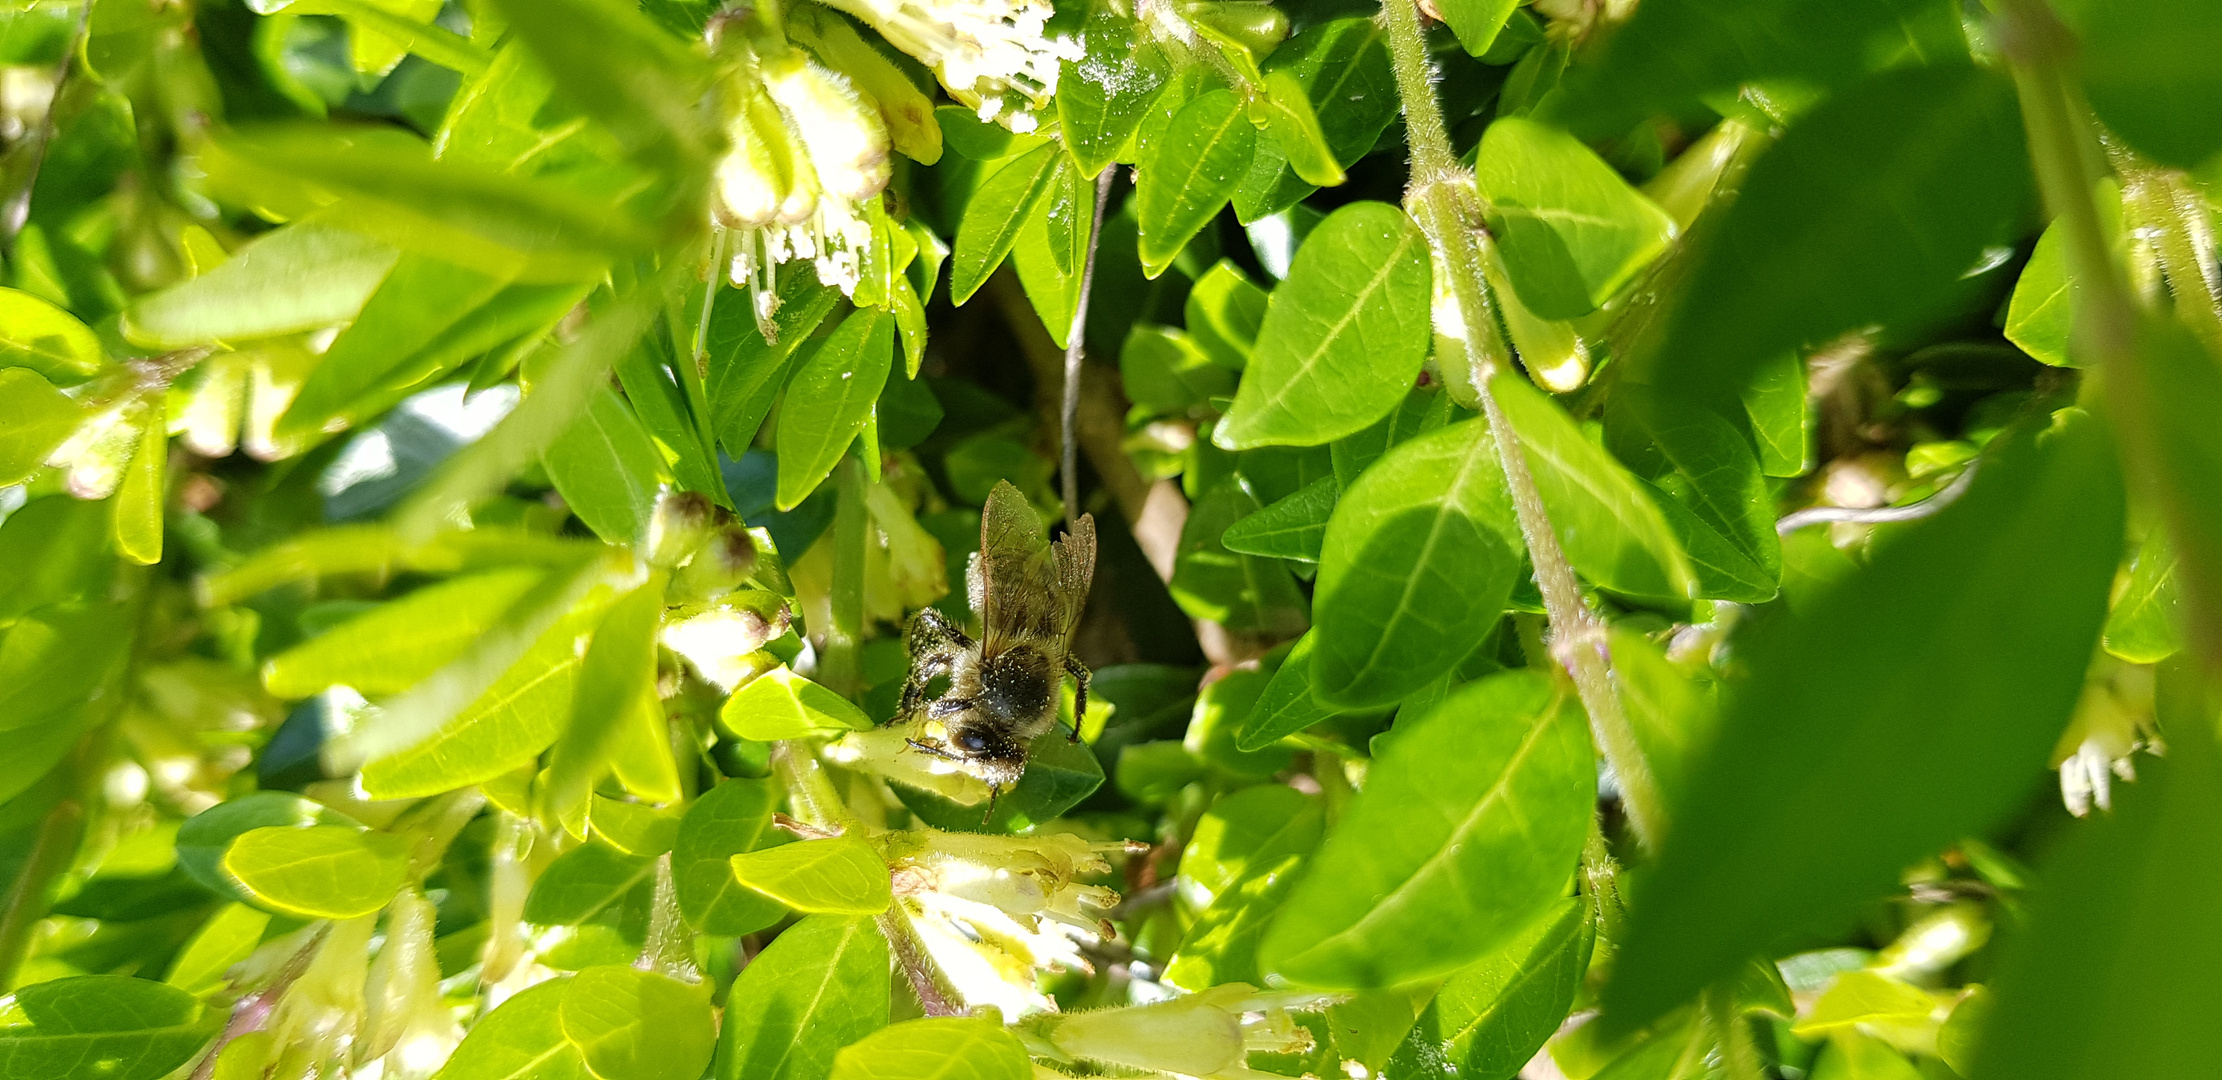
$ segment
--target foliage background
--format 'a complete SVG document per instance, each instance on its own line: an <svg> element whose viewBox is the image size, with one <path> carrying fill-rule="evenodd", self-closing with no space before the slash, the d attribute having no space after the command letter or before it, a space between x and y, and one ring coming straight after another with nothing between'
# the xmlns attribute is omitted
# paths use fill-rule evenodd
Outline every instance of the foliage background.
<svg viewBox="0 0 2222 1080"><path fill-rule="evenodd" d="M2193 0L1609 2L1250 0L1032 5L913 0L717 10L694 0L17 0L0 6L0 516L0 1077L778 1078L1079 1075L1667 1078L2208 1076L2222 1055L2222 791L2208 683L2221 652L2222 282L2214 247L2222 14ZM1024 782L1000 798L903 747L904 621L929 604L962 624L982 502L1006 480L1045 516L1093 512L1103 547L1073 651L1096 671L1079 743L1045 735ZM748 200L767 193L813 206L774 223Z"/></svg>

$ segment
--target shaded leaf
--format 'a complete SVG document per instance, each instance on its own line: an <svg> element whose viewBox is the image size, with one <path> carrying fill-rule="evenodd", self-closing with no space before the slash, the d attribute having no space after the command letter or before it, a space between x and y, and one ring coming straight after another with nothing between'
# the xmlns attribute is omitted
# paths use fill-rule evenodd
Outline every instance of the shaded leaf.
<svg viewBox="0 0 2222 1080"><path fill-rule="evenodd" d="M706 791L686 810L672 852L672 870L680 910L690 925L707 934L737 936L769 927L786 913L782 906L738 884L729 859L763 845L779 793L766 781L729 779Z"/></svg>
<svg viewBox="0 0 2222 1080"><path fill-rule="evenodd" d="M813 351L799 363L778 422L778 463L777 508L790 511L812 493L831 471L874 415L874 407L893 365L893 319L877 309L863 308L851 313L834 332L813 345Z"/></svg>
<svg viewBox="0 0 2222 1080"><path fill-rule="evenodd" d="M182 990L157 982L111 975L89 975L62 978L23 987L13 995L13 1017L0 1031L0 1078L7 1080L157 1080L187 1062L215 1033L215 1024L203 1023L200 1002Z"/></svg>
<svg viewBox="0 0 2222 1080"><path fill-rule="evenodd" d="M529 987L507 1000L475 1023L433 1080L592 1080L583 1056L564 1036L558 1012L569 980L558 978Z"/></svg>
<svg viewBox="0 0 2222 1080"><path fill-rule="evenodd" d="M1298 491L1237 520L1224 531L1221 542L1230 551L1241 554L1291 559L1304 562L1318 562L1321 556L1328 525L1339 498L1339 487L1331 474L1315 480Z"/></svg>
<svg viewBox="0 0 2222 1080"><path fill-rule="evenodd" d="M716 1075L721 1080L825 1080L838 1051L886 1025L890 1009L889 948L875 924L869 919L811 916L782 932L735 980L730 1000L747 1002L749 1007L729 1012L721 1034Z"/></svg>
<svg viewBox="0 0 2222 1080"><path fill-rule="evenodd" d="M1492 229L1519 297L1529 309L1544 319L1573 319L1596 308L1663 251L1678 230L1666 213L1625 182L1612 167L1572 136L1526 119L1506 116L1488 127L1480 143L1475 164L1477 187L1489 203Z"/></svg>

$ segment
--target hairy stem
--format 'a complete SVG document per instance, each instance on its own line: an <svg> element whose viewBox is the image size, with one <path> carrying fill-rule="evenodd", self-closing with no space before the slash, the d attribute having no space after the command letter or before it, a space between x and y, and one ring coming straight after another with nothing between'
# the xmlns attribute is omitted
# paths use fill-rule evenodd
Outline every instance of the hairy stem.
<svg viewBox="0 0 2222 1080"><path fill-rule="evenodd" d="M1079 515L1077 463L1079 442L1078 419L1086 325L1102 225L1109 194L1117 172L1117 165L1104 167L1095 186L1092 218L1074 312L1063 360L1063 381L1060 405L1061 487L1065 517L1069 526Z"/></svg>
<svg viewBox="0 0 2222 1080"><path fill-rule="evenodd" d="M2143 162L2125 148L2113 148L2114 166L2123 179L2125 228L2153 238L2178 319L2212 350L2222 355L2222 281L2218 281L2213 228L2203 201L2189 186L2181 173Z"/></svg>
<svg viewBox="0 0 2222 1080"><path fill-rule="evenodd" d="M1411 149L1411 178L1405 204L1433 246L1437 271L1448 275L1460 316L1450 336L1464 342L1470 374L1503 469L1549 619L1551 653L1570 674L1597 739L1617 777L1632 827L1647 846L1655 844L1665 822L1661 796L1613 685L1604 624L1585 604L1573 571L1558 542L1517 435L1490 392L1490 380L1510 370L1497 339L1494 311L1482 279L1477 234L1480 222L1478 200L1453 151L1434 94L1417 10L1412 0L1382 0L1382 14Z"/></svg>
<svg viewBox="0 0 2222 1080"><path fill-rule="evenodd" d="M2102 378L2103 407L2120 446L2127 476L2157 478L2168 475L2163 449L2156 439L2154 393L2139 345L2141 308L2113 257L2092 195L2096 138L2068 74L2073 39L2044 0L1996 0L2002 16L2000 47L2010 62L2018 90L2033 163L2043 193L2065 235L2070 274L2077 284L2072 333L2079 352L2092 361ZM2209 588L2186 589L2189 634L2208 671L2222 671L2222 612L2208 609ZM2179 496L2165 490L2152 491L2179 545L2196 537L2198 527ZM2186 562L2182 572L2196 574L2201 568Z"/></svg>

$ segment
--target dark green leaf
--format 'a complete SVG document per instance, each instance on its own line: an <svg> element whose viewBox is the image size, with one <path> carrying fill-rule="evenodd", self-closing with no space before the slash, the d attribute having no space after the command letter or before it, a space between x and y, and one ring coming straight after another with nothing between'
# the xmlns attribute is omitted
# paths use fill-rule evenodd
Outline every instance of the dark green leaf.
<svg viewBox="0 0 2222 1080"><path fill-rule="evenodd" d="M1741 432L1701 403L1676 398L1648 388L1632 386L1615 396L1607 430L1620 457L1651 478L1668 498L1658 501L1672 525L1687 522L1675 530L1688 550L1698 579L1698 595L1756 604L1772 598L1781 573L1781 557L1772 498L1755 458Z"/></svg>
<svg viewBox="0 0 2222 1080"><path fill-rule="evenodd" d="M864 308L851 313L834 332L815 344L812 352L798 364L777 428L778 478L776 504L779 510L790 510L801 503L833 469L873 415L874 407L893 365L893 319L878 309Z"/></svg>
<svg viewBox="0 0 2222 1080"><path fill-rule="evenodd" d="M1268 293L1253 283L1231 260L1222 259L1194 283L1184 303L1184 326L1196 346L1216 365L1238 371L1247 365L1252 354L1268 302Z"/></svg>
<svg viewBox="0 0 2222 1080"><path fill-rule="evenodd" d="M709 369L708 392L713 428L728 454L737 457L748 451L788 378L800 349L841 298L838 291L818 284L812 274L798 273L782 276L777 296L778 306L773 318L775 339L767 343L756 323L745 295L726 296L714 307L706 345Z"/></svg>
<svg viewBox="0 0 2222 1080"><path fill-rule="evenodd" d="M729 1011L721 1034L716 1075L721 1080L825 1080L837 1052L887 1024L890 1006L889 949L872 920L813 915L781 933L769 947L752 959L731 990L730 1000L747 1003L746 1007Z"/></svg>
<svg viewBox="0 0 2222 1080"><path fill-rule="evenodd" d="M1468 655L1505 608L1520 564L1521 541L1493 440L1485 424L1470 421L1445 427L1402 443L1358 478L1335 506L1321 550L1317 597L1319 622L1311 688L1322 701L1347 706L1388 705L1425 685Z"/></svg>
<svg viewBox="0 0 2222 1080"><path fill-rule="evenodd" d="M1537 672L1506 672L1462 688L1427 714L1396 727L1370 765L1367 787L1352 802L1259 947L1260 966L1299 985L1336 989L1384 988L1444 975L1489 953L1529 925L1566 892L1594 811L1595 777L1588 732L1578 709Z"/></svg>
<svg viewBox="0 0 2222 1080"><path fill-rule="evenodd" d="M1565 1020L1588 967L1594 936L1594 914L1581 898L1567 898L1560 902L1517 936L1486 957L1450 976L1416 1025L1409 1038L1438 1045L1461 1077L1508 1080L1520 1071Z"/></svg>
<svg viewBox="0 0 2222 1080"><path fill-rule="evenodd" d="M1520 301L1543 319L1573 319L1594 310L1665 249L1677 230L1666 213L1630 186L1604 161L1570 135L1524 119L1508 116L1489 126L1478 148L1475 168L1478 188L1489 203L1492 227Z"/></svg>
<svg viewBox="0 0 2222 1080"><path fill-rule="evenodd" d="M1055 143L1045 143L1015 157L1005 159L980 184L965 207L963 220L957 232L950 270L950 297L959 305L970 299L1009 252L1038 201L1048 195L1062 159Z"/></svg>
<svg viewBox="0 0 2222 1080"><path fill-rule="evenodd" d="M1671 111L1759 78L1839 85L1893 61L1936 64L1965 63L1966 47L1954 7L1931 0L1880 0L1851 4L1819 0L1759 0L1739 6L1733 19L1724 19L1703 0L1674 0L1645 7L1612 35L1595 61L1578 66L1549 117L1575 122L1585 134L1615 135L1648 116Z"/></svg>
<svg viewBox="0 0 2222 1080"><path fill-rule="evenodd" d="M1371 18L1338 18L1307 27L1276 49L1263 66L1268 78L1278 85L1293 82L1300 87L1336 164L1346 169L1371 150L1397 114L1397 98L1383 29ZM1317 188L1290 168L1277 131L1274 138L1261 140L1233 200L1238 218L1246 225L1289 208Z"/></svg>
<svg viewBox="0 0 2222 1080"><path fill-rule="evenodd" d="M1833 929L1858 904L1891 891L1903 866L1965 835L1978 834L2033 786L2076 698L2098 633L2122 532L2122 497L2112 458L2094 422L2072 415L2040 440L2021 433L1987 453L1973 487L1956 504L1878 545L1870 564L1836 585L1791 624L1749 646L1750 680L1731 699L1709 756L1698 763L1651 876L1639 882L1630 937L1605 996L1608 1018L1627 1028L1647 1022L1756 953L1767 953L1801 931Z"/></svg>
<svg viewBox="0 0 2222 1080"><path fill-rule="evenodd" d="M1176 602L1193 617L1211 619L1237 632L1261 634L1269 639L1284 638L1302 630L1308 621L1305 600L1285 566L1273 560L1235 553L1224 547L1221 538L1231 524L1260 509L1256 499L1233 477L1219 481L1196 502L1182 528L1172 579L1167 583Z"/></svg>
<svg viewBox="0 0 2222 1080"><path fill-rule="evenodd" d="M1231 552L1317 563L1320 559L1328 525L1339 498L1339 488L1332 474L1319 478L1298 491L1235 521L1223 532L1222 543Z"/></svg>
<svg viewBox="0 0 2222 1080"><path fill-rule="evenodd" d="M1171 68L1160 50L1131 18L1105 5L1090 12L1079 33L1080 58L1064 60L1055 104L1066 144L1083 177L1091 179L1115 159L1121 158L1135 127L1168 79Z"/></svg>
<svg viewBox="0 0 2222 1080"><path fill-rule="evenodd" d="M2222 1007L2222 929L2211 916L2222 901L2222 831L2212 827L2222 810L2222 774L2212 733L2214 710L2194 688L2200 700L2185 703L2167 761L2141 764L2139 782L2115 796L2121 803L2111 818L2082 825L2050 868L2028 924L1996 979L1996 1002L1981 1033L1970 1075L1978 1080L2049 1080L2100 1075L2187 1078L2203 1075L2222 1051L2222 1031L2206 1020Z"/></svg>
<svg viewBox="0 0 2222 1080"><path fill-rule="evenodd" d="M2222 147L2222 74L2210 61L2222 45L2222 9L2199 0L2168 0L2131 4L2086 1L2064 5L2073 13L2080 8L2083 44L2079 68L2092 108L2107 127L2139 150L2167 164L2188 168L2200 165Z"/></svg>
<svg viewBox="0 0 2222 1080"><path fill-rule="evenodd" d="M1227 201L1248 167L1257 134L1240 99L1231 91L1222 88L1188 100L1152 144L1136 168L1136 207L1140 231L1139 252L1146 276L1156 278Z"/></svg>
<svg viewBox="0 0 2222 1080"><path fill-rule="evenodd" d="M1912 68L1879 75L1840 94L1801 119L1752 169L1677 309L1661 362L1672 369L1672 381L1702 395L1734 395L1767 360L1867 325L1923 315L1982 259L1987 247L2010 241L2019 229L2032 187L2014 89L2004 77L1979 68Z"/></svg>
<svg viewBox="0 0 2222 1080"><path fill-rule="evenodd" d="M1315 229L1299 250L1288 277L1272 294L1254 353L1227 418L1216 428L1215 441L1229 450L1268 445L1316 445L1358 432L1390 412L1410 389L1430 346L1429 269L1424 238L1404 212L1382 203L1360 202L1343 206Z"/></svg>
<svg viewBox="0 0 2222 1080"><path fill-rule="evenodd" d="M1795 352L1788 352L1761 364L1742 394L1742 403L1757 443L1761 471L1768 477L1793 477L1805 474L1812 465L1812 418L1807 403L1806 374L1803 359Z"/></svg>

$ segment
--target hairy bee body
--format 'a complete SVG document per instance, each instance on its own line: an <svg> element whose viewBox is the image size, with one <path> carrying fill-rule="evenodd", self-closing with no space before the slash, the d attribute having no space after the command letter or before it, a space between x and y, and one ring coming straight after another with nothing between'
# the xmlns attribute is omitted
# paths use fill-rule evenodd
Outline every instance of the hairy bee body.
<svg viewBox="0 0 2222 1080"><path fill-rule="evenodd" d="M1067 650L1092 578L1095 544L1092 516L1083 515L1066 536L1050 544L1038 516L1014 487L1004 481L991 492L982 515L982 544L968 571L970 599L984 626L977 642L932 608L914 616L905 635L911 662L896 720L930 719L940 723L947 737L910 740L916 749L950 760L998 793L1017 783L1026 766L1028 743L1056 726L1062 678L1069 673L1077 680L1076 717L1084 712L1089 673ZM945 675L949 687L933 699L926 696L931 682Z"/></svg>

